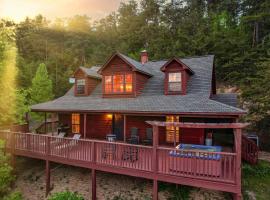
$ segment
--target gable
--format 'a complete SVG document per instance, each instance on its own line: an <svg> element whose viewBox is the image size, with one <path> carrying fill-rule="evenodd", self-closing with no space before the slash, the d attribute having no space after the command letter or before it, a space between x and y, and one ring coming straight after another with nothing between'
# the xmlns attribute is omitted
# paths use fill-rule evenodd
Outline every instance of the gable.
<svg viewBox="0 0 270 200"><path fill-rule="evenodd" d="M133 70L131 65L124 61L120 56L116 55L114 57L110 59L108 63L105 64L102 68L100 72L102 75L106 75L114 73L131 72Z"/></svg>

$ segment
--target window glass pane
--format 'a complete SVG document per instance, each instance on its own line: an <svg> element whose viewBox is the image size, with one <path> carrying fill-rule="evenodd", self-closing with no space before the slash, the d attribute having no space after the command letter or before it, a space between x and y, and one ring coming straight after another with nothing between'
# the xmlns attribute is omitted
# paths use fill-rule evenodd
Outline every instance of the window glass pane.
<svg viewBox="0 0 270 200"><path fill-rule="evenodd" d="M72 120L71 118L72 122L72 133L80 133L80 114L72 114Z"/></svg>
<svg viewBox="0 0 270 200"><path fill-rule="evenodd" d="M179 127L167 126L166 129L166 142L171 143L175 142L174 141L174 136L175 138L175 140L178 144L179 142L180 135L179 132ZM166 116L166 122L179 122L179 116Z"/></svg>
<svg viewBox="0 0 270 200"><path fill-rule="evenodd" d="M181 91L182 87L181 80L181 73L179 72L175 73L169 73L168 76L169 76L168 83L168 87L169 91Z"/></svg>
<svg viewBox="0 0 270 200"><path fill-rule="evenodd" d="M125 91L128 92L132 92L132 74L126 74L125 77Z"/></svg>
<svg viewBox="0 0 270 200"><path fill-rule="evenodd" d="M112 76L105 76L105 93L111 93L112 91Z"/></svg>
<svg viewBox="0 0 270 200"><path fill-rule="evenodd" d="M114 75L113 78L113 92L123 92L124 90L124 76L122 75Z"/></svg>
<svg viewBox="0 0 270 200"><path fill-rule="evenodd" d="M181 91L181 82L169 82L169 91Z"/></svg>
<svg viewBox="0 0 270 200"><path fill-rule="evenodd" d="M181 72L177 72L179 73L169 73L169 82L181 82Z"/></svg>
<svg viewBox="0 0 270 200"><path fill-rule="evenodd" d="M77 94L84 94L85 92L85 79L78 79L77 82Z"/></svg>

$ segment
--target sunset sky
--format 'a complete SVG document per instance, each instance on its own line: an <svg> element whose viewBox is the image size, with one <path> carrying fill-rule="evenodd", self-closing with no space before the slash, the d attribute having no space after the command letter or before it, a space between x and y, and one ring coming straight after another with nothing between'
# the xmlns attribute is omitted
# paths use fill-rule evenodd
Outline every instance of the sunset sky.
<svg viewBox="0 0 270 200"><path fill-rule="evenodd" d="M53 19L56 17L70 17L77 14L81 15L85 14L91 17L93 20L102 18L113 11L116 11L121 1L127 1L125 0L0 0L0 17L7 17L12 19L17 22L23 20L27 16L32 17L38 15L36 14L41 14L45 16L49 19Z"/></svg>

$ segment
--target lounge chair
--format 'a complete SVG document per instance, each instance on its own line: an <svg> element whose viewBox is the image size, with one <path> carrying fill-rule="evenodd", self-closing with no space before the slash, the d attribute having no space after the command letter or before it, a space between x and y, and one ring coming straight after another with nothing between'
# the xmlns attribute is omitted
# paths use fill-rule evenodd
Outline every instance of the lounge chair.
<svg viewBox="0 0 270 200"><path fill-rule="evenodd" d="M135 144L139 144L139 140L138 129L137 127L132 127L131 130L131 135L129 139L127 139L128 143Z"/></svg>
<svg viewBox="0 0 270 200"><path fill-rule="evenodd" d="M153 129L151 128L147 128L146 131L146 139L143 140L143 143L147 145L152 145L153 141Z"/></svg>

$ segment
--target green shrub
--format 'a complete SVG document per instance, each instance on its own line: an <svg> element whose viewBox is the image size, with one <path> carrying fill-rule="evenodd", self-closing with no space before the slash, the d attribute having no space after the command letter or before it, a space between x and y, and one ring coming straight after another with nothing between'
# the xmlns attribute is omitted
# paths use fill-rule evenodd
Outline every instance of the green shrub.
<svg viewBox="0 0 270 200"><path fill-rule="evenodd" d="M84 200L84 198L76 193L75 193L68 191L64 191L66 192L61 192L53 194L48 200Z"/></svg>
<svg viewBox="0 0 270 200"><path fill-rule="evenodd" d="M20 192L14 192L5 197L4 198L3 200L23 200L22 195Z"/></svg>
<svg viewBox="0 0 270 200"><path fill-rule="evenodd" d="M260 162L256 165L252 166L248 164L243 164L242 168L243 176L244 177L270 177L270 166L268 162L264 161L258 161Z"/></svg>
<svg viewBox="0 0 270 200"><path fill-rule="evenodd" d="M15 176L13 175L12 174L12 170L13 170L11 166L9 165L9 161L8 157L4 155L3 150L0 146L0 195L4 195L9 191L11 183L15 180ZM1 147L3 145L3 141L1 141L0 144Z"/></svg>
<svg viewBox="0 0 270 200"><path fill-rule="evenodd" d="M159 186L159 191L163 191L165 190L170 192L171 196L169 199L170 200L185 200L189 199L189 196L192 189L192 187L188 186L180 185L178 186L174 184L164 183L160 183Z"/></svg>

